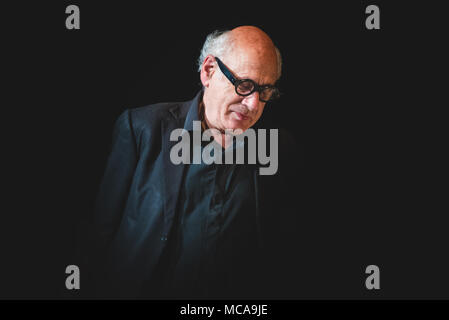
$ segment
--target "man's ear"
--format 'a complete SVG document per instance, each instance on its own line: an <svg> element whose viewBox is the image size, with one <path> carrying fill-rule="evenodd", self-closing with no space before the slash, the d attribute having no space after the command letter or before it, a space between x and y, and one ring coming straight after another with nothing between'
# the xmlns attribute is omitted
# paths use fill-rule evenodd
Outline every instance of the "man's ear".
<svg viewBox="0 0 449 320"><path fill-rule="evenodd" d="M216 64L215 59L212 55L208 55L205 59L202 66L200 74L200 76L203 87L208 87L213 74L215 72Z"/></svg>

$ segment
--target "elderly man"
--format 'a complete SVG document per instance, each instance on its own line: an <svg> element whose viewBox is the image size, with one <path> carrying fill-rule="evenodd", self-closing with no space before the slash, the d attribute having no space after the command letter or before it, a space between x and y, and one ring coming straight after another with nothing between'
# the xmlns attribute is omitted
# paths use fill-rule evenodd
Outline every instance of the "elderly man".
<svg viewBox="0 0 449 320"><path fill-rule="evenodd" d="M117 120L114 132L112 149L97 199L93 233L95 240L91 263L95 270L90 281L96 283L96 293L103 297L190 298L255 298L270 294L271 285L279 281L284 261L275 261L283 256L271 254L283 250L278 247L285 215L294 214L288 210L286 187L282 175L294 176L285 164L289 158L280 158L280 171L261 180L256 165L225 163L173 163L169 153L176 142L169 137L176 128L192 134L195 121L200 121L202 131L212 129L213 143L218 143L225 152L236 148L235 139L225 130L239 130L245 132L256 124L268 102L278 97L278 89L274 86L281 74L281 56L269 36L257 27L243 26L229 31L212 33L206 39L199 60L199 71L203 88L192 101L180 103L163 103L127 110ZM294 147L291 141L283 144L281 135L280 145L287 145L287 149ZM205 142L196 147L205 148Z"/></svg>

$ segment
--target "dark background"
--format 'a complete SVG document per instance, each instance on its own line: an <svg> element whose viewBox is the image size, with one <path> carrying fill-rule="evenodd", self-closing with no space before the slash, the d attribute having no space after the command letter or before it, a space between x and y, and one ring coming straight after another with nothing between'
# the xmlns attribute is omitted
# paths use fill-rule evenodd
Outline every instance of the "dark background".
<svg viewBox="0 0 449 320"><path fill-rule="evenodd" d="M447 28L443 10L433 1L372 1L211 2L167 3L128 1L61 1L51 4L38 1L2 7L4 77L6 84L3 89L4 184L1 236L0 298L78 298L82 293L65 290L65 266L79 263L80 247L86 240L85 228L92 214L92 208L109 149L113 123L124 109L158 102L191 100L200 88L196 61L206 35L215 29L227 29L242 25L257 25L271 36L283 55L282 100L266 108L264 118L275 126L287 128L303 148L305 165L301 181L289 187L298 189L298 208L287 208L298 216L298 249L289 268L297 271L294 289L285 293L286 298L449 298L448 223L446 169L443 159L447 145L443 112L448 105L443 98L446 91ZM379 5L381 12L381 30L365 30L365 7L370 4ZM371 264L379 265L381 290L368 291L365 287L365 267ZM65 8L70 4L79 5L81 13L81 30L67 30Z"/></svg>

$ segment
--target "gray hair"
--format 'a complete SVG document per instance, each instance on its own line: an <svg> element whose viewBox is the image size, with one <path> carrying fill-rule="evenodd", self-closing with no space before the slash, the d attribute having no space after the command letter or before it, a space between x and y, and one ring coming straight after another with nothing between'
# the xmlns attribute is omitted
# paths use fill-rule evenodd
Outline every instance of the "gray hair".
<svg viewBox="0 0 449 320"><path fill-rule="evenodd" d="M198 67L198 72L200 72L204 61L208 55L211 55L221 57L230 50L231 50L233 46L233 42L230 36L230 31L226 30L222 31L216 30L211 33L207 36L202 48L200 55L197 61ZM281 75L282 65L282 58L279 50L276 46L275 48L277 59L277 79L279 79Z"/></svg>

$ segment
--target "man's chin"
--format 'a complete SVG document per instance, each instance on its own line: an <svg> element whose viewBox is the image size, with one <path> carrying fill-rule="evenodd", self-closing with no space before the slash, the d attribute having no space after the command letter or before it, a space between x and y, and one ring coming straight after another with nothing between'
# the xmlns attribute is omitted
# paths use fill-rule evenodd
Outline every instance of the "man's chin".
<svg viewBox="0 0 449 320"><path fill-rule="evenodd" d="M242 124L242 121L232 121L232 120L228 122L226 128L228 129L226 130L238 131L235 133L239 134L242 133L248 129L249 128L248 124Z"/></svg>

